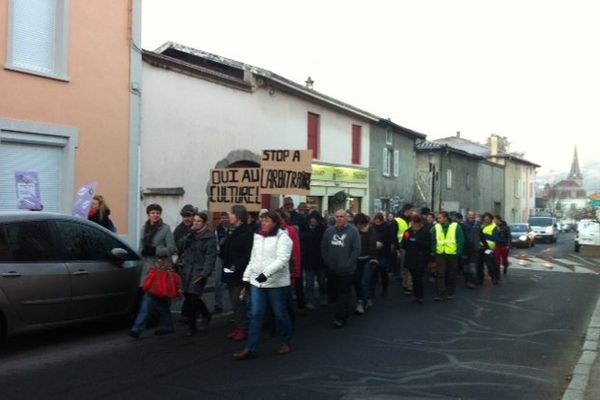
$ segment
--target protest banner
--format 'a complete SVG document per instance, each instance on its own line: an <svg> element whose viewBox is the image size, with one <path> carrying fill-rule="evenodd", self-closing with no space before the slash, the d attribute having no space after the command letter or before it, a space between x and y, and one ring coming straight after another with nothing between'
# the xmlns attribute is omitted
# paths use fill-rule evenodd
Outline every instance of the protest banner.
<svg viewBox="0 0 600 400"><path fill-rule="evenodd" d="M97 189L98 183L96 182L92 182L82 186L76 193L76 196L72 210L72 215L78 217L86 219L88 218L89 210L90 210L93 198Z"/></svg>
<svg viewBox="0 0 600 400"><path fill-rule="evenodd" d="M310 195L310 186L312 170L312 150L266 150L262 151L261 167L260 194L286 195L290 194L301 195Z"/></svg>
<svg viewBox="0 0 600 400"><path fill-rule="evenodd" d="M32 210L38 211L43 209L41 201L40 191L39 174L35 171L15 171L15 177L17 201L17 209Z"/></svg>
<svg viewBox="0 0 600 400"><path fill-rule="evenodd" d="M210 212L227 212L231 210L231 206L236 205L244 205L248 211L261 211L260 182L261 172L260 168L227 168L223 169L214 169L210 170L210 178L208 198Z"/></svg>

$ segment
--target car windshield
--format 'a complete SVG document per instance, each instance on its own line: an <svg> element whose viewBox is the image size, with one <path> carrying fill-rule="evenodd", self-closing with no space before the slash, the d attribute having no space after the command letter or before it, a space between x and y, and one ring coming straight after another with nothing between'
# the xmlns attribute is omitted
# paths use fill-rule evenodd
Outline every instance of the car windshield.
<svg viewBox="0 0 600 400"><path fill-rule="evenodd" d="M511 232L528 232L528 226L525 224L513 224L509 225Z"/></svg>
<svg viewBox="0 0 600 400"><path fill-rule="evenodd" d="M552 226L552 218L545 218L540 217L536 218L530 218L528 223L532 226L538 226L543 227Z"/></svg>

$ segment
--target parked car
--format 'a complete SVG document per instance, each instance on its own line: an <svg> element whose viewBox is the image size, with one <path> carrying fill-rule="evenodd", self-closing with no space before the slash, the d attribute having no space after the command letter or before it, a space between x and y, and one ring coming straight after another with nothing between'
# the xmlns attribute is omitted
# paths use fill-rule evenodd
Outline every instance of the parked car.
<svg viewBox="0 0 600 400"><path fill-rule="evenodd" d="M141 257L116 235L100 226L82 219L64 215L38 212L0 212L0 331L4 336L83 321L125 315L132 312L137 299L141 268Z"/></svg>
<svg viewBox="0 0 600 400"><path fill-rule="evenodd" d="M581 245L600 246L600 222L593 220L585 219L585 220L578 221L574 244L574 251L579 252Z"/></svg>
<svg viewBox="0 0 600 400"><path fill-rule="evenodd" d="M556 218L552 217L539 216L541 217L529 217L528 222L536 236L536 241L542 241L551 243L555 243L557 240L559 232L557 223Z"/></svg>
<svg viewBox="0 0 600 400"><path fill-rule="evenodd" d="M516 223L508 225L511 232L511 245L515 247L532 247L535 245L535 241L536 235L528 224L522 223Z"/></svg>

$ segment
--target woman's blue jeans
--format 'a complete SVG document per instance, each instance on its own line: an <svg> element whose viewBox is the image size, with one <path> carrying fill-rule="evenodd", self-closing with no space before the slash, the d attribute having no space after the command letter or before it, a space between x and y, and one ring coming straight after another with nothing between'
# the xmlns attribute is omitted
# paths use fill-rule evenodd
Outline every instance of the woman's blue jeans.
<svg viewBox="0 0 600 400"><path fill-rule="evenodd" d="M281 337L281 341L282 345L289 345L292 337L292 327L290 318L287 307L288 298L290 287L268 288L261 288L251 285L250 300L251 317L247 343L246 344L246 350L255 352L260 341L265 314L267 306L267 299L269 300L277 325L277 330Z"/></svg>

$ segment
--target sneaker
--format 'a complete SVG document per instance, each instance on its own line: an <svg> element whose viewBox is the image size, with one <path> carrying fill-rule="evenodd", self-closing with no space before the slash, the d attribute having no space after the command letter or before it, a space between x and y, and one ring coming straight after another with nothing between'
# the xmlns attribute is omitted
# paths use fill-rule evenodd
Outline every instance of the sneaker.
<svg viewBox="0 0 600 400"><path fill-rule="evenodd" d="M290 353L291 349L289 345L282 345L278 351L278 354L281 355L285 355L289 353Z"/></svg>
<svg viewBox="0 0 600 400"><path fill-rule="evenodd" d="M435 301L441 301L441 297L440 296L436 296L432 299Z"/></svg>
<svg viewBox="0 0 600 400"><path fill-rule="evenodd" d="M339 328L340 328L344 327L345 323L342 321L338 320L334 320L333 323L334 327Z"/></svg>
<svg viewBox="0 0 600 400"><path fill-rule="evenodd" d="M454 298L453 295L450 295L446 296L446 299L450 300Z"/></svg>
<svg viewBox="0 0 600 400"><path fill-rule="evenodd" d="M410 296L411 296L413 292L412 291L412 290L405 288L403 292L405 294L403 295Z"/></svg>
<svg viewBox="0 0 600 400"><path fill-rule="evenodd" d="M130 331L129 333L128 331L128 336L134 339L138 339L140 337L140 333L134 331Z"/></svg>
<svg viewBox="0 0 600 400"><path fill-rule="evenodd" d="M306 309L311 311L315 309L315 306L311 303L307 303L306 305Z"/></svg>
<svg viewBox="0 0 600 400"><path fill-rule="evenodd" d="M365 310L364 308L363 301L358 301L358 304L355 311L356 313L356 314L360 315L364 314Z"/></svg>
<svg viewBox="0 0 600 400"><path fill-rule="evenodd" d="M213 313L215 314L219 314L223 313L223 308L219 306L217 306L215 305Z"/></svg>
<svg viewBox="0 0 600 400"><path fill-rule="evenodd" d="M246 360L251 359L256 357L256 353L252 351L247 350L243 350L243 351L236 353L234 353L233 357L237 360Z"/></svg>
<svg viewBox="0 0 600 400"><path fill-rule="evenodd" d="M366 303L365 309L368 309L373 307L373 303L372 299L368 299Z"/></svg>

